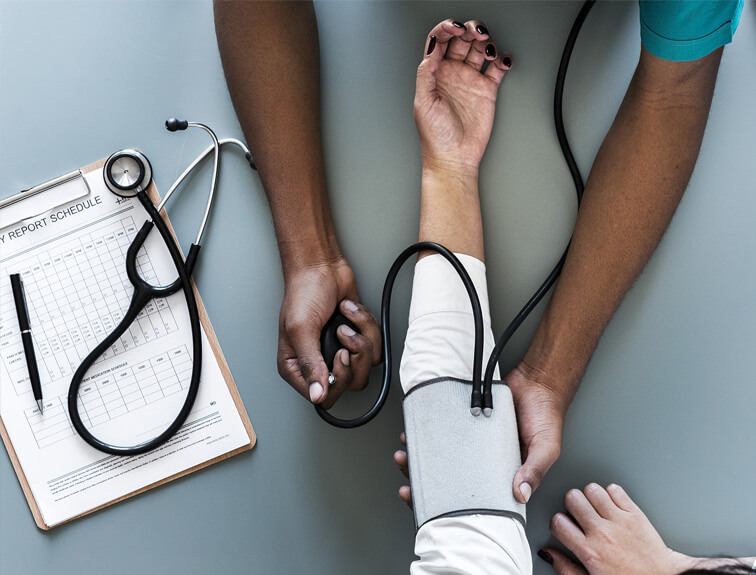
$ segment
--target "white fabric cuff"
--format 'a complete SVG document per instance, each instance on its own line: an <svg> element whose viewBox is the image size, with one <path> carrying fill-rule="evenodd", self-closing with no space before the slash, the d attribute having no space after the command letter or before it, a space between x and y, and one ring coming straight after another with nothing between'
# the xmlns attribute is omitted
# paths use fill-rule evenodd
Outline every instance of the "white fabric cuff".
<svg viewBox="0 0 756 575"><path fill-rule="evenodd" d="M420 259L415 266L415 281L413 282L412 297L409 315L410 323L422 315L441 312L459 312L472 314L470 299L462 281L455 270L445 258L438 253ZM490 325L490 310L486 278L486 265L477 258L464 254L454 253L464 266L475 286L481 305L484 321Z"/></svg>

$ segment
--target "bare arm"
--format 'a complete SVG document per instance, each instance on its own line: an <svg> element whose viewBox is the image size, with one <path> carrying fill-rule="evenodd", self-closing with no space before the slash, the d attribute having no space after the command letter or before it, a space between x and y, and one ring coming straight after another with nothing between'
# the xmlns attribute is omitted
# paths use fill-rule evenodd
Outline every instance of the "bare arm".
<svg viewBox="0 0 756 575"><path fill-rule="evenodd" d="M280 375L305 397L330 407L345 388L360 389L366 385L370 367L380 362L381 346L378 325L370 312L360 304L354 276L338 245L329 207L320 131L320 69L317 24L312 2L254 2L215 0L214 7L218 44L231 97L258 169L272 212L286 287L279 325L278 367ZM336 382L329 390L327 369L320 352L319 339L320 331L337 306L360 329L360 333L338 333L344 348L337 353L334 369Z"/></svg>
<svg viewBox="0 0 756 575"><path fill-rule="evenodd" d="M571 247L560 279L524 360L506 379L516 396L521 435L527 459L515 478L515 495L524 503L559 455L564 415L578 387L603 330L657 246L673 215L690 179L699 151L707 120L722 51L718 50L700 60L691 62L673 62L661 60L642 48L639 64L615 120L600 149L588 180Z"/></svg>

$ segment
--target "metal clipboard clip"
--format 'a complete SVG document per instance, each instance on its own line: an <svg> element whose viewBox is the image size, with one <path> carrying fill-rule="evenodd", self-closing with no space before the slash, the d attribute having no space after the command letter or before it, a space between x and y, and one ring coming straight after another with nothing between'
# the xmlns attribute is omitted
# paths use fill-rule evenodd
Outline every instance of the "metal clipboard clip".
<svg viewBox="0 0 756 575"><path fill-rule="evenodd" d="M34 218L59 206L89 195L91 191L82 171L79 169L56 178L47 182L23 191L15 195L0 201L0 230L8 227ZM60 188L53 194L44 194L56 188Z"/></svg>

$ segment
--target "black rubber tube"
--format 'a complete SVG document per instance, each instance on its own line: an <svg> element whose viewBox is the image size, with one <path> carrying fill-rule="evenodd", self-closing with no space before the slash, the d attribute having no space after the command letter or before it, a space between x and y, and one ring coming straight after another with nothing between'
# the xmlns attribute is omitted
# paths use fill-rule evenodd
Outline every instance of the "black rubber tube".
<svg viewBox="0 0 756 575"><path fill-rule="evenodd" d="M317 413L328 423L336 427L347 429L358 427L367 423L379 413L388 398L392 375L392 355L390 339L390 308L392 291L395 280L404 263L413 255L422 251L433 251L443 256L457 271L466 289L471 302L475 326L475 340L473 364L473 388L471 402L471 410L475 410L479 413L482 407L481 382L484 337L482 311L478 295L472 281L463 265L453 253L442 245L431 242L419 242L405 249L395 260L388 274L384 285L381 308L381 324L384 354L383 379L378 398L370 409L359 417L348 420L335 417L320 405L315 406Z"/></svg>
<svg viewBox="0 0 756 575"><path fill-rule="evenodd" d="M194 404L199 388L202 363L202 340L198 308L190 278L190 272L185 264L179 248L166 224L143 190L136 195L153 221L145 223L138 233L127 252L127 273L134 286L134 293L128 310L121 322L82 362L73 376L68 393L68 409L73 427L83 440L96 449L109 454L124 456L138 455L152 450L167 442L185 422ZM177 291L183 289L188 309L192 334L193 365L190 383L186 398L179 412L171 424L158 436L140 444L132 446L120 446L109 444L98 439L86 428L81 419L78 407L78 394L83 378L94 363L128 328L147 303L155 297L164 297ZM136 255L154 224L160 234L170 254L179 276L178 280L167 286L149 286L136 272ZM199 246L193 246L192 264L196 258Z"/></svg>
<svg viewBox="0 0 756 575"><path fill-rule="evenodd" d="M595 0L586 0L574 22L565 45L557 75L554 98L554 118L557 135L561 149L574 183L579 209L584 190L584 181L571 150L564 127L562 106L564 89L567 71L574 46L585 19L595 3ZM485 374L483 387L484 395L484 409L488 410L493 409L491 389L494 372L503 349L515 332L555 283L561 273L569 248L569 242L560 259L542 284L506 328L499 339L489 359Z"/></svg>

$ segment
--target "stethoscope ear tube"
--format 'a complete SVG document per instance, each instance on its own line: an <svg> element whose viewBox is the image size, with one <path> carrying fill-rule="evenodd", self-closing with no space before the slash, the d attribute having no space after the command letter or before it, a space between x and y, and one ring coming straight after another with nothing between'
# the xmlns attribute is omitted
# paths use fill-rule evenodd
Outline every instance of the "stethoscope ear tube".
<svg viewBox="0 0 756 575"><path fill-rule="evenodd" d="M475 327L475 337L473 367L473 389L471 399L471 412L475 415L481 414L482 404L482 384L481 380L484 330L481 304L473 282L463 265L453 253L442 245L432 242L419 242L408 247L396 258L387 276L383 291L381 307L381 323L384 361L383 366L383 379L379 395L372 407L364 414L354 419L343 419L335 417L320 405L314 405L318 415L328 423L336 427L347 429L359 427L371 421L380 411L388 398L392 375L392 357L390 337L390 311L391 297L395 280L401 268L411 256L422 251L432 251L441 255L450 262L459 275L465 287L471 302Z"/></svg>

